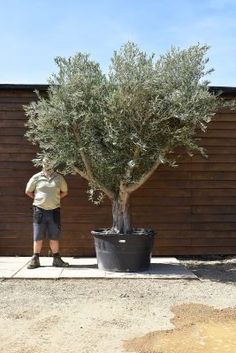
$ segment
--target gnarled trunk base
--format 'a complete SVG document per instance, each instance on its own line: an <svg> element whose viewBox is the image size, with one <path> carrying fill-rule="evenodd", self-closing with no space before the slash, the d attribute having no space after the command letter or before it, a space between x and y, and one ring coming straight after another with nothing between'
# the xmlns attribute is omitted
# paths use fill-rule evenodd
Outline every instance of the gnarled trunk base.
<svg viewBox="0 0 236 353"><path fill-rule="evenodd" d="M117 198L119 199L113 200L112 208L113 222L112 229L115 233L122 234L128 234L132 233L131 211L130 208L130 198L128 194L127 194L120 198L121 197Z"/></svg>

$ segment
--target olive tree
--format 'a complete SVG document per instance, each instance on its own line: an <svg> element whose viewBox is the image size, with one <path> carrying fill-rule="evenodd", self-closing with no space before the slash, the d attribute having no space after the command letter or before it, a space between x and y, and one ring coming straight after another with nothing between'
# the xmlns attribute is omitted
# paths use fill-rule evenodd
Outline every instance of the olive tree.
<svg viewBox="0 0 236 353"><path fill-rule="evenodd" d="M203 78L213 70L206 69L208 60L205 56L209 47L198 44L183 50L174 47L166 54L156 59L154 54L150 55L140 50L136 44L128 42L119 51L114 52L108 74L104 74L97 63L91 60L88 54L79 53L69 58L58 57L54 60L58 66L58 72L50 77L47 96L42 96L37 92L38 99L24 108L28 118L26 135L31 142L39 146L39 154L34 161L36 165L41 165L42 156L47 156L53 164L62 166L62 174L77 173L88 181L90 197L95 203L99 203L105 194L111 201L113 218L112 232L127 234L132 232L133 226L131 221L130 198L131 194L145 183L161 164L167 163L175 167L176 161L172 152L180 146L191 155L196 152L204 153L196 138L197 129L205 131L209 122L223 101L209 90L209 82Z"/></svg>

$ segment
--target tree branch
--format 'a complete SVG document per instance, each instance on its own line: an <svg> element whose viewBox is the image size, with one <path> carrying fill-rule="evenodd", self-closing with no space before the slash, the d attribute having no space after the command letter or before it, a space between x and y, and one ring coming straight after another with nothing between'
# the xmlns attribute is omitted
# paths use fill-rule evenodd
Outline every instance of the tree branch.
<svg viewBox="0 0 236 353"><path fill-rule="evenodd" d="M74 167L76 172L83 178L87 180L88 182L89 180L89 179L87 175L87 174L82 171L77 167Z"/></svg>
<svg viewBox="0 0 236 353"><path fill-rule="evenodd" d="M92 174L92 172L86 156L85 157L85 152L84 154L83 150L80 150L80 152L81 158L84 164L88 178L87 180L91 180L93 179ZM74 134L78 143L80 143L80 137L78 132L74 129L73 130Z"/></svg>
<svg viewBox="0 0 236 353"><path fill-rule="evenodd" d="M152 168L144 175L143 176L137 183L132 184L132 185L127 187L127 189L126 189L128 193L132 193L133 192L142 186L151 176L155 171L157 168L161 163L159 160L157 161L156 161Z"/></svg>
<svg viewBox="0 0 236 353"><path fill-rule="evenodd" d="M78 169L76 166L75 169L78 173L79 174L88 181L94 181L94 183L98 185L102 192L106 195L112 200L114 199L114 193L112 192L103 185L102 184L101 182L96 180L96 179L93 175L88 159L83 150L80 151L81 158L85 166L86 172L86 174ZM80 143L80 137L78 133L74 128L74 132L77 142Z"/></svg>

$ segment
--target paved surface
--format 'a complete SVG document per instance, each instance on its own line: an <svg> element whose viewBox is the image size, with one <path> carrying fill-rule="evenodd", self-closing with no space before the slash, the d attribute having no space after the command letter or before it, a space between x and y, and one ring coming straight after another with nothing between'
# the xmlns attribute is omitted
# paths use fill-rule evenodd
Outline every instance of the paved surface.
<svg viewBox="0 0 236 353"><path fill-rule="evenodd" d="M72 278L146 278L169 279L198 279L196 275L186 268L175 258L165 257L152 257L150 269L148 271L135 273L114 272L110 272L99 270L97 266L97 262L96 258L84 258L62 257L65 261L69 262L70 266L69 268L58 268L52 267L52 257L41 257L40 259L41 267L36 269L27 270L27 265L31 258L29 257L0 257L0 278L15 279L49 279Z"/></svg>

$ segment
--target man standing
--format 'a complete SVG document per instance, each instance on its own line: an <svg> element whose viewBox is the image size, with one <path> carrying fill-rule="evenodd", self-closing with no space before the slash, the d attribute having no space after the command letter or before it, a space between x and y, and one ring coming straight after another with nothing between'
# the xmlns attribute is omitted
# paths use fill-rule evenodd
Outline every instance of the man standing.
<svg viewBox="0 0 236 353"><path fill-rule="evenodd" d="M52 168L47 158L43 158L43 167L42 171L32 176L27 184L25 192L29 197L33 199L33 256L27 268L32 269L40 267L40 263L39 258L43 243L43 239L47 232L49 239L49 243L53 256L53 266L58 267L67 267L70 265L61 259L59 252L60 222L60 202L68 193L68 189L67 184L63 176L55 172Z"/></svg>

